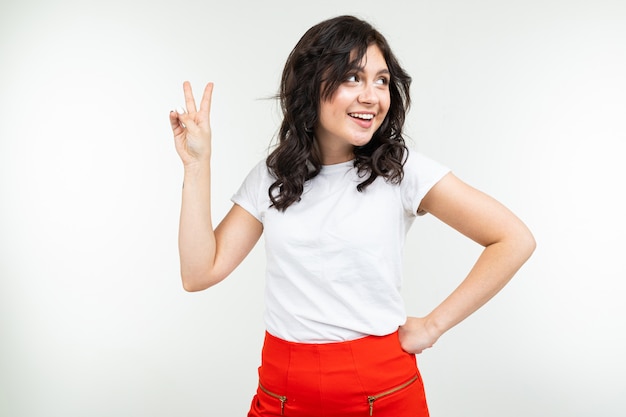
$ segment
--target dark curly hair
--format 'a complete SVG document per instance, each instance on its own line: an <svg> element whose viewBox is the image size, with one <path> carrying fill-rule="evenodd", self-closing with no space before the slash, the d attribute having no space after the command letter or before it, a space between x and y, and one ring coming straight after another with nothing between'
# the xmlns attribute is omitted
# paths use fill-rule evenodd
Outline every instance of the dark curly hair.
<svg viewBox="0 0 626 417"><path fill-rule="evenodd" d="M302 37L289 55L284 68L278 96L283 114L283 120L278 133L278 145L267 157L266 163L276 180L268 189L273 208L283 211L301 198L305 182L316 176L321 171L321 156L315 143L314 128L318 120L318 109L322 100L329 100L349 73L359 66L370 45L376 44L382 52L390 73L390 107L384 121L366 145L354 147L355 165L363 181L356 186L361 192L379 176L392 183L401 183L403 176L403 167L408 150L402 135L406 112L410 105L410 91L411 77L405 72L392 52L384 36L368 23L353 16L339 16L322 22L310 28Z"/></svg>

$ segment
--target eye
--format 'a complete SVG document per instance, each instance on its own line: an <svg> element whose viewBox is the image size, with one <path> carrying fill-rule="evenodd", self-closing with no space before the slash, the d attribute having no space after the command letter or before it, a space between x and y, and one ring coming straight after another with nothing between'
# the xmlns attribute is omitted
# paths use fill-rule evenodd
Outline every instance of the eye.
<svg viewBox="0 0 626 417"><path fill-rule="evenodd" d="M349 74L345 79L346 82L358 82L359 80L359 78L357 74Z"/></svg>
<svg viewBox="0 0 626 417"><path fill-rule="evenodd" d="M382 85L388 85L390 81L388 77L381 77L376 80L376 82L377 84Z"/></svg>

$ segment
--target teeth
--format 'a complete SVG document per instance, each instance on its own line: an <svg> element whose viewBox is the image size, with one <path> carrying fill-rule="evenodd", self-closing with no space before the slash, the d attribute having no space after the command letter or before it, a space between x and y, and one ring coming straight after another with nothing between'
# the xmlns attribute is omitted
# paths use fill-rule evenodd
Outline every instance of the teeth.
<svg viewBox="0 0 626 417"><path fill-rule="evenodd" d="M350 113L348 114L352 117L359 118L365 120L369 120L373 119L374 115L372 114L366 114L354 113Z"/></svg>

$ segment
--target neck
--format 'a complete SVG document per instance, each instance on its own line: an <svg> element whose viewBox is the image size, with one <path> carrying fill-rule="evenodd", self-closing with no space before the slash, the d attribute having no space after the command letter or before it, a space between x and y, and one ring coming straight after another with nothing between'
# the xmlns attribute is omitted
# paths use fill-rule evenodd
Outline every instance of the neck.
<svg viewBox="0 0 626 417"><path fill-rule="evenodd" d="M344 147L340 148L336 148L321 146L320 147L320 143L316 140L314 145L319 156L320 156L320 160L323 165L331 165L349 161L355 157L352 147L348 149Z"/></svg>
<svg viewBox="0 0 626 417"><path fill-rule="evenodd" d="M334 156L335 155L331 156L326 157L326 156L322 157L322 164L325 165L332 165L350 161L350 160L354 159L354 154L351 153L350 155L338 156L340 155Z"/></svg>

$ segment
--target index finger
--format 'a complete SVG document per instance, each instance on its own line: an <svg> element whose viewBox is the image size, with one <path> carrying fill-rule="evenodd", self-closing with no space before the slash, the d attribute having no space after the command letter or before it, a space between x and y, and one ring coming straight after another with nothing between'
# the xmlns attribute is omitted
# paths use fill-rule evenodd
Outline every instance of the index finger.
<svg viewBox="0 0 626 417"><path fill-rule="evenodd" d="M187 113L195 113L196 111L196 107L195 102L192 91L191 85L189 81L185 81L183 84L184 95L185 99Z"/></svg>
<svg viewBox="0 0 626 417"><path fill-rule="evenodd" d="M203 113L210 114L210 113L212 94L214 84L210 81L206 86L203 93L202 99L200 105L200 112Z"/></svg>

